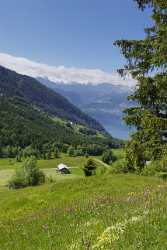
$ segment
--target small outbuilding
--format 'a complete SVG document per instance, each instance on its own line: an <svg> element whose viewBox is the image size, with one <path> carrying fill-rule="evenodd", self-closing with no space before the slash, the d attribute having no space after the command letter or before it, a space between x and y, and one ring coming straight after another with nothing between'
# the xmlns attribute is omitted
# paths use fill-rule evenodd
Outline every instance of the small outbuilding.
<svg viewBox="0 0 167 250"><path fill-rule="evenodd" d="M57 171L61 173L62 174L70 174L70 170L68 166L62 163L57 166Z"/></svg>

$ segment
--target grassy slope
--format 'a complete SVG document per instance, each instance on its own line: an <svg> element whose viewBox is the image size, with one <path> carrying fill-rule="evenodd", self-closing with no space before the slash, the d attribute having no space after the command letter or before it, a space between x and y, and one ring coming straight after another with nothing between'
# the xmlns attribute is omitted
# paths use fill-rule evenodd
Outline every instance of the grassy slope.
<svg viewBox="0 0 167 250"><path fill-rule="evenodd" d="M0 191L0 250L64 250L68 250L73 249L77 250L96 249L126 249L133 250L140 249L157 250L167 249L166 235L167 231L167 213L166 209L167 187L166 183L156 178L143 177L132 175L107 175L85 178L81 176L81 167L85 160L83 157L77 158L72 158L64 157L63 162L66 160L73 166L71 178L59 176L61 178L56 178L56 182L33 188L28 188L15 191L11 191L6 188L1 186ZM53 167L60 159L49 161L39 161L39 166L52 175ZM7 171L12 171L7 164ZM5 171L4 168L0 174L0 179L2 179L1 173ZM120 154L117 150L114 154Z"/></svg>
<svg viewBox="0 0 167 250"><path fill-rule="evenodd" d="M118 175L116 176L107 176L68 180L42 186L35 188L28 188L17 191L10 191L2 188L0 192L0 218L1 222L0 233L0 249L17 249L36 250L55 249L59 250L72 249L94 249L113 249L167 249L166 236L166 224L167 220L165 200L167 187L157 179L140 177L131 175Z"/></svg>

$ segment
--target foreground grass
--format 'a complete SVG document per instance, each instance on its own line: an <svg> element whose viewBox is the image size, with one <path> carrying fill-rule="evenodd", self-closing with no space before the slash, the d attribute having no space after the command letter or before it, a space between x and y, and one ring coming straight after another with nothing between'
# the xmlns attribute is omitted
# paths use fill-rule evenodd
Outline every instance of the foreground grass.
<svg viewBox="0 0 167 250"><path fill-rule="evenodd" d="M4 188L0 188L0 249L5 250L67 250L73 249L77 250L96 249L105 249L109 250L114 249L151 249L167 249L166 235L167 231L167 213L166 209L167 185L159 179L143 177L132 175L106 175L97 177L83 178L60 181L34 188L28 188L16 191L11 191Z"/></svg>

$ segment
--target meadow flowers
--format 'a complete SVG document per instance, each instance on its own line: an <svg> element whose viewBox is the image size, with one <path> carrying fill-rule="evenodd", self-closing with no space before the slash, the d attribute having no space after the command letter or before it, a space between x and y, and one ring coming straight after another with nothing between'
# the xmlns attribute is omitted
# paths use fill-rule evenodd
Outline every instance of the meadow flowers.
<svg viewBox="0 0 167 250"><path fill-rule="evenodd" d="M106 249L104 248L112 244L113 242L118 241L121 236L125 231L128 226L128 225L136 223L142 221L144 218L148 213L148 211L144 211L146 212L142 214L144 215L132 216L129 220L125 219L122 223L120 222L105 229L101 235L97 238L97 242L93 247L93 249Z"/></svg>

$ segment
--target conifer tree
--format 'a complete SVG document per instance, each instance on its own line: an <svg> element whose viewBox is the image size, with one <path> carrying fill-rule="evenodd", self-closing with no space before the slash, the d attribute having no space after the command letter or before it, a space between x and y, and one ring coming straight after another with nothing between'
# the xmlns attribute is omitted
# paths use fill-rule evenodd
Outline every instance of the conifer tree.
<svg viewBox="0 0 167 250"><path fill-rule="evenodd" d="M138 8L143 11L147 8L151 8L152 14L151 16L153 23L151 27L145 29L145 38L142 40L119 40L114 43L121 48L122 54L127 60L127 64L124 69L118 71L123 75L130 72L137 81L137 85L133 94L128 98L136 102L136 106L125 110L125 120L128 125L136 127L136 133L135 131L131 137L131 141L128 143L127 158L130 170L134 167L141 170L147 160L152 160L159 159L165 150L167 141L167 0L134 0L137 4ZM136 150L137 148L141 150Z"/></svg>

